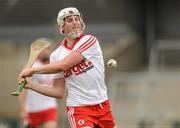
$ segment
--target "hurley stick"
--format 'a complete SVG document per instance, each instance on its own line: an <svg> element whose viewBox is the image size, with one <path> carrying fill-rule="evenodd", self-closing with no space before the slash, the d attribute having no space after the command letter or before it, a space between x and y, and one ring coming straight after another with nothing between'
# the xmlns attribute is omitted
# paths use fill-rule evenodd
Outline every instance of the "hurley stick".
<svg viewBox="0 0 180 128"><path fill-rule="evenodd" d="M46 49L46 48L50 46L50 44L51 44L49 40L45 38L40 38L36 40L31 43L30 52L28 61L26 65L26 68L30 68L33 64L41 52ZM20 80L16 91L11 93L13 96L19 96L19 95L23 89L26 83L26 81L27 80L23 79L21 80Z"/></svg>

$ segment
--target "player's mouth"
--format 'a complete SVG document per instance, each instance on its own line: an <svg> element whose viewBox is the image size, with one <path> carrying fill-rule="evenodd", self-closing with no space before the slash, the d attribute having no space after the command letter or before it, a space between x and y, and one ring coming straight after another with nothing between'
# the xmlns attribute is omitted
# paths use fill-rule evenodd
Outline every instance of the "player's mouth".
<svg viewBox="0 0 180 128"><path fill-rule="evenodd" d="M75 27L71 29L73 30L71 31L75 32L79 32L80 28L79 27Z"/></svg>

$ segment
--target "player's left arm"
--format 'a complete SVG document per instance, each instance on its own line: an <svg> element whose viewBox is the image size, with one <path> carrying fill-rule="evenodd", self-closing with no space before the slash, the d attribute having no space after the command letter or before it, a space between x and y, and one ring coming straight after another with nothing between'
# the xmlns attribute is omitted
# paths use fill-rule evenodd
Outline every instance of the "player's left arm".
<svg viewBox="0 0 180 128"><path fill-rule="evenodd" d="M61 99L64 97L65 91L65 81L63 77L61 78L59 78L53 79L53 82L52 87L50 87L46 85L41 84L37 82L31 80L30 78L26 77L27 84L25 86L26 89L30 89L44 95L56 98Z"/></svg>

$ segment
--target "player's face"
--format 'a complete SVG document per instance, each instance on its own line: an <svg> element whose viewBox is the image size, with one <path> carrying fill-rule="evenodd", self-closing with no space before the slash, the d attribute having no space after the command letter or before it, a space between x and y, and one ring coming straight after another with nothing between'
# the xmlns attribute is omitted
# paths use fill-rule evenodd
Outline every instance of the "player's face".
<svg viewBox="0 0 180 128"><path fill-rule="evenodd" d="M80 33L81 31L81 23L79 17L80 16L74 15L70 16L69 16L64 19L64 23L63 30L65 35L69 35L67 34L74 32Z"/></svg>

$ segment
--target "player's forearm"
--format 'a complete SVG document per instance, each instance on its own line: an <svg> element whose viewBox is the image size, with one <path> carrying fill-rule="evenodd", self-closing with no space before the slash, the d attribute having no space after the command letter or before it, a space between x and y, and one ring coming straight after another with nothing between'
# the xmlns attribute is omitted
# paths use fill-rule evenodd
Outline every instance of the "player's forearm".
<svg viewBox="0 0 180 128"><path fill-rule="evenodd" d="M62 62L62 61L58 61L60 62L53 63L38 67L32 68L33 75L34 74L51 74L60 72L64 71L67 67L66 67L65 63Z"/></svg>
<svg viewBox="0 0 180 128"><path fill-rule="evenodd" d="M33 82L31 85L31 88L30 89L35 91L39 93L47 96L56 98L61 99L63 98L64 94L64 90L60 88L56 87L49 87L41 85L37 83Z"/></svg>
<svg viewBox="0 0 180 128"><path fill-rule="evenodd" d="M32 72L30 73L35 74L51 74L61 72L66 70L75 65L79 63L85 59L81 54L75 51L73 52L67 56L62 60L57 61L57 62L42 66L38 67L32 68Z"/></svg>

